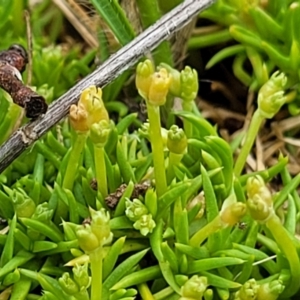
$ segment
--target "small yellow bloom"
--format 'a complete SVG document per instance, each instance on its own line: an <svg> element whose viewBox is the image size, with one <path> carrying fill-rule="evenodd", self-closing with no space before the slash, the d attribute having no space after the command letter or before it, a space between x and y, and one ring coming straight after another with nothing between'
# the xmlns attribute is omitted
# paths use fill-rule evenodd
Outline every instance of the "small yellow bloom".
<svg viewBox="0 0 300 300"><path fill-rule="evenodd" d="M230 226L232 226L239 222L242 217L246 214L246 206L244 203L240 202L236 202L228 206L223 210L222 211L220 215L222 221Z"/></svg>
<svg viewBox="0 0 300 300"><path fill-rule="evenodd" d="M171 81L171 77L169 76L168 72L165 68L161 68L158 72L156 72L152 75L152 79L151 84L149 90L148 99L149 103L156 106L160 106L164 104L166 101L166 97L168 93Z"/></svg>
<svg viewBox="0 0 300 300"><path fill-rule="evenodd" d="M72 106L71 104L69 116L70 122L72 126L76 131L81 132L87 132L89 129L87 119L87 113L83 105L79 103L78 104L78 105L73 104Z"/></svg>
<svg viewBox="0 0 300 300"><path fill-rule="evenodd" d="M247 193L248 198L247 203L248 210L252 218L260 222L265 223L274 213L272 197L271 193L260 176L255 176L248 179L246 187Z"/></svg>
<svg viewBox="0 0 300 300"><path fill-rule="evenodd" d="M154 72L154 66L152 62L148 59L143 62L140 62L137 67L136 74L136 86L140 95L145 99L147 99L149 91L150 86L152 81L152 76Z"/></svg>
<svg viewBox="0 0 300 300"><path fill-rule="evenodd" d="M166 97L168 93L171 82L171 77L168 72L166 68L161 68L156 72L154 72L154 66L150 60L146 60L145 62L139 63L137 67L136 82L136 86L140 95L147 101L151 104L157 106L163 105L166 101Z"/></svg>
<svg viewBox="0 0 300 300"><path fill-rule="evenodd" d="M96 86L91 86L83 91L81 95L77 105L72 105L70 109L70 118L71 124L75 130L81 132L88 132L93 124L98 123L102 120L108 121L109 117L106 109L103 102L102 97L102 92L101 88L97 88Z"/></svg>

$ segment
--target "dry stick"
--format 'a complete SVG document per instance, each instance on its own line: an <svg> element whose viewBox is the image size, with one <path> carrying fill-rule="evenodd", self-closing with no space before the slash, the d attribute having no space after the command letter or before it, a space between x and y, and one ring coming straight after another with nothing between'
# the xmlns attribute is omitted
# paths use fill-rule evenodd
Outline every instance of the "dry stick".
<svg viewBox="0 0 300 300"><path fill-rule="evenodd" d="M32 50L33 52L32 39L31 23L30 12L27 10L25 10L25 16L26 26L27 44L28 63L27 68L27 80L26 84L29 85L31 85L32 77Z"/></svg>
<svg viewBox="0 0 300 300"><path fill-rule="evenodd" d="M68 114L70 105L76 103L82 91L88 87L94 85L103 87L109 83L127 69L132 66L147 52L152 50L161 42L167 39L172 34L180 29L190 21L194 16L214 3L214 0L186 0L164 16L158 21L147 29L131 42L114 54L93 72L82 80L62 96L50 106L46 114L38 119L27 124L15 132L0 148L0 173L27 148L31 145L64 117Z"/></svg>

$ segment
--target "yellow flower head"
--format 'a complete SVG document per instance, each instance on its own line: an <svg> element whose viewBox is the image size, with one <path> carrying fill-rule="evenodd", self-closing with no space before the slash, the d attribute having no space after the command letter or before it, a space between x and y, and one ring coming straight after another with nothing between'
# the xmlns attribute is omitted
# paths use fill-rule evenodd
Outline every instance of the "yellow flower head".
<svg viewBox="0 0 300 300"><path fill-rule="evenodd" d="M151 84L149 90L148 99L149 103L156 106L160 106L164 104L166 101L166 97L168 93L171 81L171 77L169 76L168 72L165 68L161 68L158 72L156 72L152 75L152 79Z"/></svg>
<svg viewBox="0 0 300 300"><path fill-rule="evenodd" d="M166 68L160 68L158 71L154 72L154 66L150 60L146 60L145 62L139 63L137 67L136 82L136 86L140 95L147 101L151 104L157 106L163 105L165 103L167 94L168 94L171 81L171 77L168 72Z"/></svg>
<svg viewBox="0 0 300 300"><path fill-rule="evenodd" d="M102 120L108 121L109 117L106 109L103 102L102 97L102 92L101 88L97 88L96 86L91 86L84 90L81 95L77 105L72 105L70 109L70 120L73 127L76 131L87 132L91 127L94 123L98 123Z"/></svg>

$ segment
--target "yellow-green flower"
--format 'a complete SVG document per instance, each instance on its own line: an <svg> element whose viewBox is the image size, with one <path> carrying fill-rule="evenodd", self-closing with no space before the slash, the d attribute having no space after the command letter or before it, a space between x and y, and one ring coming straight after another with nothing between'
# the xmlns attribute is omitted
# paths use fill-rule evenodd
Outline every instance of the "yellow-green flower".
<svg viewBox="0 0 300 300"><path fill-rule="evenodd" d="M258 221L262 222L266 222L269 217L274 213L273 205L272 196L269 190L266 186L263 180L260 176L255 176L248 179L246 188L248 197L247 204L248 209L252 218Z"/></svg>
<svg viewBox="0 0 300 300"><path fill-rule="evenodd" d="M181 71L181 77L180 75L181 81L181 92L180 96L184 101L188 101L188 102L192 101L196 98L198 91L199 88L198 75L196 70L191 68L187 65L184 70Z"/></svg>
<svg viewBox="0 0 300 300"><path fill-rule="evenodd" d="M240 202L236 202L226 207L221 211L220 215L221 221L230 226L232 226L238 223L243 216L245 216L246 212L246 206L244 203Z"/></svg>
<svg viewBox="0 0 300 300"><path fill-rule="evenodd" d="M125 202L126 208L125 213L128 219L134 222L140 219L142 216L147 214L148 212L148 210L146 206L138 199L133 199L132 201L128 199L127 198Z"/></svg>
<svg viewBox="0 0 300 300"><path fill-rule="evenodd" d="M146 60L143 62L139 63L137 67L136 80L136 86L140 95L147 101L151 104L155 106L159 106L163 105L166 101L166 97L169 91L171 81L171 77L170 77L168 72L165 68L161 68L155 72L154 70L154 66L150 60Z"/></svg>
<svg viewBox="0 0 300 300"><path fill-rule="evenodd" d="M142 215L133 225L133 227L137 230L139 230L142 235L145 236L149 233L153 233L152 232L156 225L155 221L153 219L151 214L146 214L148 215Z"/></svg>
<svg viewBox="0 0 300 300"><path fill-rule="evenodd" d="M102 120L109 121L108 113L104 105L102 98L102 90L95 86L91 86L83 91L81 95L77 105L71 105L70 110L70 121L72 126L76 131L84 133L90 130L93 124L98 123Z"/></svg>
<svg viewBox="0 0 300 300"><path fill-rule="evenodd" d="M93 123L90 129L89 136L92 142L98 147L104 147L106 143L112 127L109 121L105 120L102 120L98 123Z"/></svg>
<svg viewBox="0 0 300 300"><path fill-rule="evenodd" d="M91 229L99 241L101 246L103 246L111 242L112 240L113 235L111 231L110 232L110 227L109 223L110 219L109 212L107 211L103 208L97 211L92 209L93 208L89 208L89 209L91 216Z"/></svg>
<svg viewBox="0 0 300 300"><path fill-rule="evenodd" d="M79 288L72 278L71 278L69 273L65 272L58 280L59 284L66 294L73 295L79 292Z"/></svg>
<svg viewBox="0 0 300 300"><path fill-rule="evenodd" d="M254 278L251 279L244 283L240 290L235 293L234 300L250 300L257 299L257 294L259 287Z"/></svg>
<svg viewBox="0 0 300 300"><path fill-rule="evenodd" d="M166 64L161 63L159 68L166 68L170 74L171 80L169 89L170 93L174 96L179 97L188 102L193 101L196 97L198 92L199 86L198 74L196 70L188 66L184 67L186 68L180 72Z"/></svg>
<svg viewBox="0 0 300 300"><path fill-rule="evenodd" d="M156 72L152 75L152 79L151 84L149 89L149 93L147 99L149 103L155 106L160 106L165 104L167 95L169 90L170 82L171 84L171 79L169 75L167 70L163 68L162 68L157 72Z"/></svg>
<svg viewBox="0 0 300 300"><path fill-rule="evenodd" d="M154 66L152 62L148 59L143 62L140 62L137 67L136 74L136 86L140 95L145 99L147 99L150 87L152 80L152 76L154 72Z"/></svg>
<svg viewBox="0 0 300 300"><path fill-rule="evenodd" d="M78 239L78 242L81 249L88 253L97 249L101 246L101 242L92 230L91 225L87 224L83 225L80 225L78 226L76 231L76 235Z"/></svg>
<svg viewBox="0 0 300 300"><path fill-rule="evenodd" d="M172 152L176 154L183 154L186 152L187 148L187 139L185 134L183 130L176 125L172 125L169 130L168 133L167 146L170 152Z"/></svg>
<svg viewBox="0 0 300 300"><path fill-rule="evenodd" d="M284 88L287 82L287 78L284 73L277 71L271 77L260 89L258 95L258 106L260 114L265 118L273 118L274 116L286 102L286 98Z"/></svg>
<svg viewBox="0 0 300 300"><path fill-rule="evenodd" d="M203 295L207 288L208 284L207 278L203 276L193 275L181 288L181 296L178 300L195 300L202 299Z"/></svg>

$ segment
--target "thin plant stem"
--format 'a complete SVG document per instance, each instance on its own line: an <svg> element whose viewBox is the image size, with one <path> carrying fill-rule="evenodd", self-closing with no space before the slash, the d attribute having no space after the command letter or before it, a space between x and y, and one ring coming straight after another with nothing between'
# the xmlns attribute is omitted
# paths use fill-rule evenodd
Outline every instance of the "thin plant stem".
<svg viewBox="0 0 300 300"><path fill-rule="evenodd" d="M148 103L147 104L148 116L150 125L149 132L150 137L153 156L154 169L154 173L157 192L158 197L165 193L167 189L167 184L165 170L164 149L162 137L161 132L160 113L159 106L154 106Z"/></svg>
<svg viewBox="0 0 300 300"><path fill-rule="evenodd" d="M102 298L102 253L103 249L104 248L100 247L93 251L89 254L89 255L91 267L91 296L90 300L98 300Z"/></svg>
<svg viewBox="0 0 300 300"><path fill-rule="evenodd" d="M257 109L254 114L250 124L249 129L246 136L245 141L243 145L240 153L236 161L234 169L234 173L236 177L239 177L246 162L247 157L250 152L260 127L264 119L261 115L258 109Z"/></svg>
<svg viewBox="0 0 300 300"><path fill-rule="evenodd" d="M98 192L100 192L104 199L108 194L107 179L106 169L104 147L99 147L95 146L94 149L95 164L96 176Z"/></svg>
<svg viewBox="0 0 300 300"><path fill-rule="evenodd" d="M76 176L80 158L85 144L87 135L83 134L77 134L74 144L72 147L68 163L64 177L63 181L63 185L62 187L67 189L72 190L74 182Z"/></svg>
<svg viewBox="0 0 300 300"><path fill-rule="evenodd" d="M170 183L172 181L175 176L174 167L176 167L180 162L183 156L182 154L178 154L171 152L169 154L169 162L167 170L167 182Z"/></svg>
<svg viewBox="0 0 300 300"><path fill-rule="evenodd" d="M184 124L184 131L187 137L190 138L192 137L193 132L193 128L192 124L187 120L185 119L183 120ZM192 112L193 110L193 102L189 101L183 101L182 106L184 111Z"/></svg>

